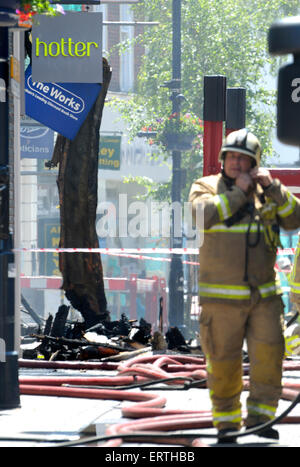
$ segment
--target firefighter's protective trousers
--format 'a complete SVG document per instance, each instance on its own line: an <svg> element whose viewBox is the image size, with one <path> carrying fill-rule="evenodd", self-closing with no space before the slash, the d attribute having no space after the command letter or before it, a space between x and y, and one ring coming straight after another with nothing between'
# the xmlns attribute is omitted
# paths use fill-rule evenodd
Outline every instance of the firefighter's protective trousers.
<svg viewBox="0 0 300 467"><path fill-rule="evenodd" d="M201 344L207 360L208 382L213 409L213 423L218 429L229 428L235 428L240 429L242 422L242 414L240 397L243 386L242 378L243 374L242 351L243 342L246 342L250 365L250 381L249 396L247 400L247 415L246 425L250 426L267 421L274 418L281 390L282 361L284 354L283 319L283 304L280 296L274 296L267 299L262 299L258 291L254 289L251 293L251 305L237 305L213 302L203 304L200 319L200 326Z"/></svg>

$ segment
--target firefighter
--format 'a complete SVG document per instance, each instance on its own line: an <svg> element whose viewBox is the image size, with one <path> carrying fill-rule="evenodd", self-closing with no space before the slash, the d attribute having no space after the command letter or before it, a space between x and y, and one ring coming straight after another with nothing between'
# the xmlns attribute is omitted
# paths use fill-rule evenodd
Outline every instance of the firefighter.
<svg viewBox="0 0 300 467"><path fill-rule="evenodd" d="M272 179L270 172L260 166L261 146L255 135L246 129L230 132L225 141L218 156L223 168L219 174L203 177L193 183L189 197L195 216L198 204L204 211L204 240L200 250L199 289L201 310L200 321L201 345L206 357L208 376L208 384L212 406L213 424L218 429L220 441L223 433L241 430L242 418L240 396L243 388L242 377L242 364L243 346L246 342L250 366L250 383L245 426L252 427L262 424L274 418L281 392L282 363L284 356L284 329L282 292L274 269L277 249L280 244L280 226L289 231L300 226L300 202L276 179ZM263 436L278 439L279 435L276 429L270 428L263 431ZM234 435L229 441L235 441Z"/></svg>

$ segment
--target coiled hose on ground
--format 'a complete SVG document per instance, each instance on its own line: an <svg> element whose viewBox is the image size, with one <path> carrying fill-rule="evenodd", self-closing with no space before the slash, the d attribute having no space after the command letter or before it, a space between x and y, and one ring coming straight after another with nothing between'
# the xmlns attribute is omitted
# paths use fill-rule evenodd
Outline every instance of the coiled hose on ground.
<svg viewBox="0 0 300 467"><path fill-rule="evenodd" d="M207 374L203 357L183 355L143 355L126 361L118 365L114 364L89 362L45 362L20 360L19 367L46 368L58 368L103 369L118 370L118 374L108 377L91 376L79 377L62 376L35 377L19 376L20 394L119 400L136 402L136 404L122 407L122 417L131 418L135 420L113 425L107 429L105 436L83 438L79 440L62 443L55 445L63 447L102 442L101 447L119 447L126 440L164 444L176 444L193 447L210 447L201 440L207 438L217 438L218 434L184 433L183 430L199 429L213 427L210 409L206 411L165 409L167 398L162 395L128 390L138 387L142 390L150 386L154 389L165 389L187 390L193 387L205 388ZM299 391L300 383L283 382L282 399L293 401L285 412L273 420L259 427L235 433L236 437L245 436L259 432L278 423L300 423L300 416L287 416L300 400ZM283 365L283 370L300 370L300 361L286 361ZM248 373L249 365L244 362L243 367L245 377ZM244 390L248 388L248 381L244 377ZM165 383L164 387L157 388L158 383ZM174 430L181 430L174 434ZM230 433L223 437L229 437Z"/></svg>

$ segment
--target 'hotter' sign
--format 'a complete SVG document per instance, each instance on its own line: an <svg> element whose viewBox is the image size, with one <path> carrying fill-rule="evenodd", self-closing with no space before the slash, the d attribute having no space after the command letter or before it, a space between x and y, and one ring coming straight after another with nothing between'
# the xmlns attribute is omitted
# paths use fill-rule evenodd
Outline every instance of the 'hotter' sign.
<svg viewBox="0 0 300 467"><path fill-rule="evenodd" d="M102 83L102 13L88 13L84 12L72 13L69 12L64 15L58 16L36 15L32 30L32 73L34 81L62 83Z"/></svg>

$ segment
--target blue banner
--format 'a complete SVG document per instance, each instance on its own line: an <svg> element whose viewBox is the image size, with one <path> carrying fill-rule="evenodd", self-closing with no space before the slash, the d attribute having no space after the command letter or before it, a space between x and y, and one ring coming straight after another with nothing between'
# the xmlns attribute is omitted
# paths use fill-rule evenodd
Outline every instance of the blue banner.
<svg viewBox="0 0 300 467"><path fill-rule="evenodd" d="M74 139L95 101L101 89L101 85L97 83L55 83L33 82L31 69L30 65L25 72L25 103L26 115L32 118L71 140Z"/></svg>

